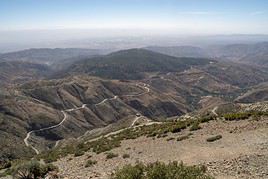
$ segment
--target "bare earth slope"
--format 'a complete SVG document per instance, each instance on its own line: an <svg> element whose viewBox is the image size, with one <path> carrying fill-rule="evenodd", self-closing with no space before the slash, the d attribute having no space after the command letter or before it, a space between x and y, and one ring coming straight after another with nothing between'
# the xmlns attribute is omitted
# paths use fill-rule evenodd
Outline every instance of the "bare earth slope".
<svg viewBox="0 0 268 179"><path fill-rule="evenodd" d="M123 141L120 147L110 151L115 154L119 154L119 156L111 159L106 159L106 154L97 154L89 152L82 156L78 157L68 156L54 163L59 166L61 175L68 178L108 178L113 170L126 164L134 164L138 161L149 163L157 161L162 161L167 163L170 161L182 161L187 164L191 165L204 164L208 166L208 172L217 178L222 179L246 178L250 179L257 178L267 178L268 174L267 166L268 158L268 153L266 149L268 142L268 122L266 117L257 121L250 120L229 122L221 121L214 121L201 125L202 129L193 132L186 130L178 134L168 134L168 136L163 138L150 138L142 137L132 140ZM219 134L222 135L222 139L211 143L206 141L206 139ZM90 155L90 160L96 160L97 164L86 169L85 165ZM181 141L175 140L181 136L189 135L189 133L193 133L189 138ZM129 154L130 158L122 158L123 154Z"/></svg>

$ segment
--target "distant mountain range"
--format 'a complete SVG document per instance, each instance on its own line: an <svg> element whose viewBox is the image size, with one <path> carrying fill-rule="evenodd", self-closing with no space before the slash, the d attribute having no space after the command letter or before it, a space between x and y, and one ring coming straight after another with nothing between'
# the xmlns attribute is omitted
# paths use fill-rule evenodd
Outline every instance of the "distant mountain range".
<svg viewBox="0 0 268 179"><path fill-rule="evenodd" d="M38 49L30 49L16 52L12 52L3 54L0 54L0 61L23 61L37 63L51 65L57 63L62 63L62 61L66 61L72 59L77 59L78 57L82 58L83 57L90 57L107 53L105 50L91 49L68 48L66 49L57 48L53 49L45 48L42 48Z"/></svg>
<svg viewBox="0 0 268 179"><path fill-rule="evenodd" d="M209 57L208 53L203 49L199 47L189 46L171 46L167 47L155 46L149 46L151 47L146 47L145 49L160 53L172 56L179 57L194 57L198 58L203 57Z"/></svg>
<svg viewBox="0 0 268 179"><path fill-rule="evenodd" d="M144 47L144 49L163 54L176 57L182 57L205 58L217 58L217 60L227 60L257 65L266 65L267 67L268 42L259 42L261 43L249 44L240 44L220 45L216 45L205 48L198 47L192 46L152 46ZM105 55L113 51L111 50L88 49L72 48L68 48L64 49L58 48L53 49L45 48L38 49L31 49L15 52L0 54L0 61L24 61L51 65L59 67L63 64L68 62L70 64L81 59L95 57L93 56Z"/></svg>
<svg viewBox="0 0 268 179"><path fill-rule="evenodd" d="M198 58L179 58L158 53L143 49L129 49L131 50L126 50L115 52L105 56L98 57L86 59L80 61L72 65L67 69L60 73L63 74L78 74L83 73L96 76L113 79L141 79L145 77L145 72L160 72L164 73L171 72L179 72L190 68L194 66L209 64L213 60Z"/></svg>
<svg viewBox="0 0 268 179"><path fill-rule="evenodd" d="M211 56L218 57L216 58L239 62L257 65L263 65L267 66L268 64L268 42L261 42L263 43L251 44L233 44L215 48L210 51Z"/></svg>
<svg viewBox="0 0 268 179"><path fill-rule="evenodd" d="M3 85L13 83L11 84L22 83L28 81L34 80L41 79L48 76L52 71L47 65L18 61L3 61L5 62L0 62L0 85Z"/></svg>

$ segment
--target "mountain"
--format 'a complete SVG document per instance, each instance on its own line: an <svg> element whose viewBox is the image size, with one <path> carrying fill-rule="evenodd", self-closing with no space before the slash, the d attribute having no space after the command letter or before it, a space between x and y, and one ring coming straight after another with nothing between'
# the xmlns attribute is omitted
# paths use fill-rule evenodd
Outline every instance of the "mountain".
<svg viewBox="0 0 268 179"><path fill-rule="evenodd" d="M204 49L198 47L190 46L169 46L165 47L157 46L151 46L143 48L149 50L156 52L168 55L178 57L192 57L197 58L204 57L202 58L209 57L207 53Z"/></svg>
<svg viewBox="0 0 268 179"><path fill-rule="evenodd" d="M137 79L144 79L151 73L159 73L182 72L191 69L199 69L218 79L220 83L224 83L240 87L253 86L265 81L268 79L268 72L263 69L245 64L230 62L217 62L217 61L204 58L190 58L182 57L180 58L166 55L142 49L131 49L129 50L119 51L105 56L90 58L79 61L72 65L66 70L59 72L56 76L62 77L67 75L78 74L86 74L109 79L126 79L130 80Z"/></svg>
<svg viewBox="0 0 268 179"><path fill-rule="evenodd" d="M64 119L64 115L68 115L66 121L60 126L54 129L37 132L31 136L30 141L37 149L41 151L46 150L54 146L56 141L80 136L89 131L117 123L120 127L120 123L129 123L134 118L137 113L146 116L151 119L158 119L181 115L191 110L183 96L179 97L175 95L176 89L171 89L172 93L163 93L159 90L149 87L154 92L149 92L148 87L145 87L142 82L128 81L130 82L122 82L115 80L103 80L98 78L86 76L75 76L57 80L42 80L26 83L17 87L1 91L0 100L0 126L1 148L6 148L0 152L0 162L7 158L11 160L16 158L25 157L33 154L32 150L25 146L23 139L27 136L27 132L40 129L59 124ZM82 109L83 104L88 104ZM73 109L73 111L68 111L68 109Z"/></svg>
<svg viewBox="0 0 268 179"><path fill-rule="evenodd" d="M219 63L212 63L208 65L200 67L203 69L201 70L203 70L215 77L216 77L220 80L232 85L237 86L241 88L245 88L251 86L253 86L266 81L268 80L268 73L265 69L259 68L255 66L250 65L241 63L227 62L221 62Z"/></svg>
<svg viewBox="0 0 268 179"><path fill-rule="evenodd" d="M100 56L83 58L69 64L67 68L63 69L55 74L51 70L49 66L41 64L36 64L29 62L18 62L10 61L1 62L0 71L2 83L12 83L16 85L0 86L0 147L4 148L0 153L0 162L25 157L32 157L36 151L46 151L56 146L60 140L63 144L66 140L79 141L86 133L90 133L90 137L96 135L131 126L139 119L149 123L156 121L167 121L191 112L196 113L207 113L219 104L234 103L240 96L245 95L252 89L267 89L258 85L268 83L268 73L261 68L250 65L232 62L218 61L202 58L175 57L143 49L129 49ZM261 92L260 95L255 95L254 100L266 100L266 97L260 97L265 93Z"/></svg>
<svg viewBox="0 0 268 179"><path fill-rule="evenodd" d="M262 66L263 65L267 66L268 64L268 42L261 42L263 43L249 44L234 44L223 46L217 47L213 49L209 49L210 53L210 55L215 57L229 60L238 62L245 63Z"/></svg>
<svg viewBox="0 0 268 179"><path fill-rule="evenodd" d="M263 83L256 86L254 86L248 90L248 91L237 98L236 99L235 101L237 102L244 103L252 103L259 102L268 101L268 85L267 83Z"/></svg>
<svg viewBox="0 0 268 179"><path fill-rule="evenodd" d="M31 62L25 62L13 61L11 62L0 62L0 84L2 85L12 83L22 83L27 81L41 79L49 75L51 72L50 68L46 65L30 63Z"/></svg>
<svg viewBox="0 0 268 179"><path fill-rule="evenodd" d="M90 49L69 48L64 49L58 48L53 49L45 48L41 48L39 49L29 49L21 51L2 54L0 56L0 61L23 61L36 63L45 64L51 65L55 63L64 63L65 58L66 59L74 59L80 57L88 57L103 54L106 52L104 50Z"/></svg>
<svg viewBox="0 0 268 179"><path fill-rule="evenodd" d="M155 46L145 47L145 49L164 54L177 57L190 57L201 58L199 57L208 58L215 58L220 61L224 60L227 61L231 61L240 63L244 63L252 65L263 66L268 66L268 42L258 42L260 43L244 44L237 44L219 45L208 47L201 48L192 46L166 46L168 47Z"/></svg>
<svg viewBox="0 0 268 179"><path fill-rule="evenodd" d="M66 70L60 73L63 74L78 74L83 73L100 77L112 79L141 79L145 77L145 72L161 72L165 73L170 72L177 72L185 70L190 68L193 66L198 66L208 64L212 61L208 59L198 58L179 58L166 55L142 49L129 49L131 50L126 50L115 52L105 56L86 59L78 62L72 65Z"/></svg>

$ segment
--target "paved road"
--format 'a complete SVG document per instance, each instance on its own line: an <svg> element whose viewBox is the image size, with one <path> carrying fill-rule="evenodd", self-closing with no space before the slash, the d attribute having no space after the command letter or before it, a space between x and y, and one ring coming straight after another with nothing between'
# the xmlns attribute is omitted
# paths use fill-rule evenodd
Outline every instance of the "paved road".
<svg viewBox="0 0 268 179"><path fill-rule="evenodd" d="M34 145L29 144L29 139L33 133L39 132L47 130L50 130L56 128L60 126L65 122L67 118L67 113L65 112L70 112L80 110L86 108L87 104L83 104L81 107L71 108L72 109L63 110L61 111L63 115L63 118L61 122L55 125L36 130L33 130L27 133L26 137L24 138L24 142L27 147L31 147L35 152L37 154L41 153L33 146ZM141 87L147 90L146 91L146 92L134 95L123 95L121 96L126 96L130 97L143 95L150 92L150 89L147 85L143 83L143 86L139 85L141 84L136 84L136 85ZM112 97L114 98L107 98L96 104L94 105L97 106L101 105L110 100L115 100L119 97L117 96ZM131 127L134 126L137 120L143 116L138 117L137 115L133 122L131 126ZM57 146L59 142L57 141L55 146ZM40 101L38 100L38 102L42 102ZM119 132L121 131L117 131L115 132ZM112 135L111 133L110 135Z"/></svg>

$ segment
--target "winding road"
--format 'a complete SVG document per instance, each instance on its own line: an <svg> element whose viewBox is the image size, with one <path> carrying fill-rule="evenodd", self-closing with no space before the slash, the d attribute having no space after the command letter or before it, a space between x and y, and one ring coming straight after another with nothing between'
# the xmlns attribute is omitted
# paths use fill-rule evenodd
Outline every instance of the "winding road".
<svg viewBox="0 0 268 179"><path fill-rule="evenodd" d="M145 124L135 125L136 123L139 119L145 117L143 116L137 116L136 114L136 117L132 123L130 127L128 127L112 132L109 133L105 135L100 135L102 136L97 137L86 142L87 143L95 141L100 139L104 137L106 138L112 136L112 135L116 135L128 129L141 127L144 126L149 126L155 124L162 124L162 122L159 122L151 121L146 118L148 123Z"/></svg>
<svg viewBox="0 0 268 179"><path fill-rule="evenodd" d="M31 130L33 131L28 132L26 138L25 137L24 142L27 147L31 147L35 152L37 154L39 154L39 152L36 148L31 145L30 145L28 140L30 137L32 133L39 132L52 129L56 128L62 125L67 118L67 113L66 115L65 111L60 111L62 112L64 116L62 121L59 123L55 125L48 127L36 130ZM74 108L73 110L75 110Z"/></svg>
<svg viewBox="0 0 268 179"><path fill-rule="evenodd" d="M61 122L55 125L48 127L42 128L37 130L33 130L27 133L26 137L24 138L24 142L26 146L31 148L36 152L34 153L38 154L40 153L38 149L37 149L32 145L29 142L29 140L31 136L31 134L38 132L44 131L46 130L50 130L56 128L60 126L65 122L67 118L67 113L65 112L70 112L80 110L86 108L86 106L89 104L84 104L80 107L79 107L63 110L60 112L63 114L63 118ZM143 83L143 86L142 86L138 84L135 85L143 88L147 91L139 94L133 95L122 95L122 97L129 97L140 96L150 92L150 87L149 89L148 85ZM117 96L112 97L114 98L107 98L96 104L94 105L97 106L101 105L110 100L115 100L119 97ZM144 116L137 116L136 114L136 117L130 127L133 127L137 121L138 120ZM108 134L110 135L121 132L122 130L126 130L125 129L121 129L121 130ZM60 141L57 141L55 146L57 146L59 142ZM98 139L97 137L96 139Z"/></svg>
<svg viewBox="0 0 268 179"><path fill-rule="evenodd" d="M218 106L217 106L213 108L211 112L217 117L218 115L216 112L216 111L218 108Z"/></svg>

